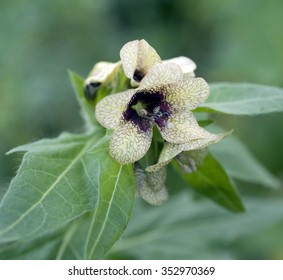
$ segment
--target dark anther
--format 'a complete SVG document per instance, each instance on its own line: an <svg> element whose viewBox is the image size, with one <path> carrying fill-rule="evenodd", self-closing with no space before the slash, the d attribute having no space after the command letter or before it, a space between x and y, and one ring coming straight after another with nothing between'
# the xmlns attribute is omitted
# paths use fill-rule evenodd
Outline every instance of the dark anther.
<svg viewBox="0 0 283 280"><path fill-rule="evenodd" d="M141 70L136 69L134 73L133 78L136 82L140 82L144 76L144 75Z"/></svg>
<svg viewBox="0 0 283 280"><path fill-rule="evenodd" d="M85 87L84 94L85 92L85 97L89 100L93 100L95 97L97 91L101 85L101 83L99 82L92 82L88 84Z"/></svg>
<svg viewBox="0 0 283 280"><path fill-rule="evenodd" d="M162 117L163 113L160 111L154 114L158 117Z"/></svg>
<svg viewBox="0 0 283 280"><path fill-rule="evenodd" d="M150 129L154 122L160 127L165 127L167 120L170 115L170 110L169 105L164 99L163 93L158 91L154 92L146 91L139 91L134 94L129 103L126 110L122 113L125 121L130 121L138 127L140 131L146 132Z"/></svg>
<svg viewBox="0 0 283 280"><path fill-rule="evenodd" d="M167 112L163 112L162 115L164 118L169 118L169 113Z"/></svg>

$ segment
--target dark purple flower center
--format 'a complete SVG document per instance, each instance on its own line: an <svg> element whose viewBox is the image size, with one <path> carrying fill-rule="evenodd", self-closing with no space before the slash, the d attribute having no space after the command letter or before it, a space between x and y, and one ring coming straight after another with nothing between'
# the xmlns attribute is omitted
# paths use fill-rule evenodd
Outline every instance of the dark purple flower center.
<svg viewBox="0 0 283 280"><path fill-rule="evenodd" d="M155 123L161 128L165 126L170 115L171 114L168 102L165 100L164 95L161 91L152 92L150 91L139 91L134 94L129 103L127 108L123 114L125 121L130 121L134 123L138 128L142 132L147 132L152 126Z"/></svg>

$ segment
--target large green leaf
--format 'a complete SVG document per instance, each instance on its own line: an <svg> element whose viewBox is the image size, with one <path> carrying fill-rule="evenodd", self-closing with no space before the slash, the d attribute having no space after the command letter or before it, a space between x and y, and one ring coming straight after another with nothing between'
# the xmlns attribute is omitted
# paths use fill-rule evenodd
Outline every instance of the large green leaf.
<svg viewBox="0 0 283 280"><path fill-rule="evenodd" d="M4 244L1 244L0 251L0 260L8 260L12 259L27 260L56 259L56 254L60 244L62 238L57 232L54 234L48 235L36 239L26 240L22 240L17 242L13 242Z"/></svg>
<svg viewBox="0 0 283 280"><path fill-rule="evenodd" d="M227 172L231 176L236 179L269 187L273 187L275 188L280 186L280 181L265 168L251 153L247 148L239 139L234 136L232 136L225 139L216 145L212 145L210 149L214 156L220 161Z"/></svg>
<svg viewBox="0 0 283 280"><path fill-rule="evenodd" d="M132 165L121 166L110 158L109 151L109 135L97 130L96 132L83 135L62 134L59 138L50 140L43 140L16 148L10 152L28 151L24 156L22 164L7 193L0 207L0 239L2 243L10 241L25 242L26 238L30 240L55 231L73 220L72 224L66 229L56 258L67 257L65 253L69 249L72 242L76 242L76 238L83 240L81 258L103 258L115 242L119 239L127 225L130 217L134 201L135 185ZM77 231L84 234L83 236L78 236ZM81 232L80 228L85 228L85 231ZM86 213L83 218L82 213Z"/></svg>
<svg viewBox="0 0 283 280"><path fill-rule="evenodd" d="M100 158L99 171L99 200L96 210L92 213L88 213L83 217L74 221L70 231L66 233L65 241L62 245L62 249L57 257L68 259L71 254L73 258L82 259L103 259L115 242L120 238L124 231L130 218L134 200L135 192L135 185L133 171L131 165L125 166L121 166L108 157L108 148L109 142L102 142L99 149L93 149L89 151L88 156Z"/></svg>
<svg viewBox="0 0 283 280"><path fill-rule="evenodd" d="M130 217L133 205L135 193L135 185L132 165L123 166L118 164L109 157L109 142L105 142L99 149L93 149L89 151L88 156L100 158L99 167L99 199L97 208L92 219L87 238L85 241L85 259L100 259L104 257L113 245L120 237L124 231Z"/></svg>
<svg viewBox="0 0 283 280"><path fill-rule="evenodd" d="M206 102L199 107L196 111L215 111L228 114L241 115L253 115L270 113L275 112L283 112L283 89L275 87L252 84L222 83L216 83L214 84L210 84L210 93L209 97Z"/></svg>
<svg viewBox="0 0 283 280"><path fill-rule="evenodd" d="M1 202L1 201L3 198L8 188L8 187L4 186L3 187L4 183L5 182L0 182L0 184L3 184L3 185L0 185L0 204Z"/></svg>
<svg viewBox="0 0 283 280"><path fill-rule="evenodd" d="M236 190L231 180L223 168L214 157L210 154L207 155L202 165L198 167L196 172L189 174L184 173L180 168L176 162L172 163L175 169L180 175L183 180L191 187L198 192L210 198L222 206L226 207L228 209L233 211L240 212L244 210L243 203L242 205L241 199Z"/></svg>
<svg viewBox="0 0 283 280"><path fill-rule="evenodd" d="M135 196L135 184L133 170L131 165L126 166L122 166L118 164L109 157L108 150L109 141L103 141L98 148L92 149L88 152L88 157L95 157L101 159L99 163L99 192L98 203L96 209L93 213L88 213L82 218L74 222L75 232L73 237L69 239L69 244L65 247L66 251L62 253L62 258L68 258L71 252L77 259L103 259L116 241L121 237L127 225L130 218ZM104 138L109 139L109 135Z"/></svg>
<svg viewBox="0 0 283 280"><path fill-rule="evenodd" d="M76 259L77 256L73 254L69 249L67 256L66 254L66 247L68 247L70 241L84 220L85 219L81 216L76 219L70 223L56 231L34 239L30 239L26 238L22 240L14 242L10 242L0 245L0 259L24 259L28 260L35 259L62 259L63 256L68 259ZM81 237L85 239L85 235ZM87 214L83 215L87 217Z"/></svg>
<svg viewBox="0 0 283 280"><path fill-rule="evenodd" d="M85 212L94 209L97 203L98 189L98 171L96 167L99 161L94 157L86 157L86 152L104 135L103 131L97 131L96 133L81 135L75 135L64 133L58 138L49 140L42 140L35 143L18 147L10 152L28 151L24 155L22 163L7 192L0 206L0 242L13 241L26 238L33 238L40 235L45 234L58 228Z"/></svg>
<svg viewBox="0 0 283 280"><path fill-rule="evenodd" d="M232 250L231 246L242 238L250 236L251 238L261 231L266 229L272 225L282 221L283 217L283 208L282 197L274 197L268 196L261 198L245 198L245 204L248 210L243 214L236 214L226 211L207 200L196 199L187 192L183 191L177 195L172 196L165 205L158 207L149 206L138 200L133 212L133 216L126 231L124 237L113 247L111 258L150 259L234 259L237 257L236 252ZM260 243L256 245L260 248Z"/></svg>

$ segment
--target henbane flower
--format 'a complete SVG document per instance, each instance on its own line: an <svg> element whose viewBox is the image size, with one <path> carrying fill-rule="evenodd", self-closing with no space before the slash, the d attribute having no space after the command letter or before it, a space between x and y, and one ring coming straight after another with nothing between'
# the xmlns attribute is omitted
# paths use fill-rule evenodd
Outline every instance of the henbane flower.
<svg viewBox="0 0 283 280"><path fill-rule="evenodd" d="M191 141L186 143L180 144L165 143L163 148L159 157L158 163L155 164L147 167L145 171L151 172L155 172L166 165L174 158L182 155L183 152L188 151L192 151L199 150L205 148L210 145L216 143L220 141L227 136L231 134L232 131L216 135L211 133L208 133L206 138L200 139L195 139Z"/></svg>
<svg viewBox="0 0 283 280"><path fill-rule="evenodd" d="M127 43L121 48L120 54L121 62L123 66L125 74L131 81L132 86L138 86L139 84L146 75L151 68L156 65L162 63L164 64L169 63L174 63L180 66L182 70L184 77L193 77L195 76L194 72L196 68L196 64L190 59L186 57L182 56L166 60L162 60L153 47L152 47L144 40L136 40Z"/></svg>
<svg viewBox="0 0 283 280"><path fill-rule="evenodd" d="M114 129L110 143L110 155L121 164L126 164L138 161L144 156L150 147L153 135L153 126L157 126L164 141L164 146L157 163L146 168L146 172L156 172L171 161L175 157L181 157L182 152L200 149L204 148L223 139L226 134L215 135L200 127L191 111L206 100L209 94L208 84L201 78L195 78L194 71L196 67L195 63L187 57L179 57L162 61L156 51L144 40L135 40L124 45L120 52L121 62L117 62L123 67L125 74L131 81L131 85L137 88L107 96L97 104L95 113L98 121L101 125L109 129Z"/></svg>
<svg viewBox="0 0 283 280"><path fill-rule="evenodd" d="M138 88L115 94L106 97L99 102L96 107L96 118L101 125L107 128L114 130L110 143L110 154L116 161L122 164L127 164L137 161L143 157L149 148L152 140L152 126L156 125L162 136L168 143L179 144L189 143L198 139L205 139L209 138L211 134L199 126L191 110L195 109L198 105L206 100L209 93L209 89L207 83L201 78L189 78L183 79L183 73L180 67L172 62L165 64L157 64L151 68L143 79L142 79Z"/></svg>
<svg viewBox="0 0 283 280"><path fill-rule="evenodd" d="M107 82L113 78L118 70L121 64L120 62L113 63L109 62L102 61L97 63L96 63L93 68L84 82L85 92L86 97L91 100L94 99L95 95L97 91L101 86L102 84Z"/></svg>
<svg viewBox="0 0 283 280"><path fill-rule="evenodd" d="M157 64L161 63L161 59L157 53L154 48L153 48L144 40L137 40L126 43L120 51L120 55L124 70L126 76L130 79L133 86L138 85L148 72L150 68Z"/></svg>

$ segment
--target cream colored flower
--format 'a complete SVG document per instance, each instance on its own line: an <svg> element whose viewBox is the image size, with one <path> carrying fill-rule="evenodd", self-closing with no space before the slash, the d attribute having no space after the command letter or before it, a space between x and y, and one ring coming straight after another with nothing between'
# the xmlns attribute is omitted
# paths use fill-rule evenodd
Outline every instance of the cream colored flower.
<svg viewBox="0 0 283 280"><path fill-rule="evenodd" d="M185 78L195 76L194 72L196 68L196 64L190 59L186 57L182 56L166 60L161 61L161 59L153 47L152 47L144 40L137 40L129 42L123 46L120 52L120 56L124 71L126 75L131 81L132 86L138 86L141 81L146 75L153 66L163 63L163 64L172 63L176 64L180 66Z"/></svg>
<svg viewBox="0 0 283 280"><path fill-rule="evenodd" d="M151 172L155 172L166 165L174 158L180 155L182 155L182 152L187 151L193 151L202 149L212 144L214 144L220 141L224 138L232 133L232 131L216 135L208 132L206 132L206 137L192 140L186 143L180 144L174 144L166 142L163 148L159 157L158 163L154 165L148 166L145 171Z"/></svg>
<svg viewBox="0 0 283 280"><path fill-rule="evenodd" d="M113 158L121 164L127 164L137 161L143 157L149 148L152 140L152 126L156 125L162 136L168 143L175 144L191 145L194 141L201 141L205 142L214 136L199 126L191 110L195 109L199 104L204 102L208 98L209 90L207 83L201 78L184 78L181 67L174 63L158 63L149 69L146 75L142 79L138 88L115 94L110 95L101 100L96 107L96 118L101 125L107 128L114 130L110 143L110 153Z"/></svg>
<svg viewBox="0 0 283 280"><path fill-rule="evenodd" d="M126 76L131 80L131 84L134 86L138 85L144 77L148 72L150 68L159 63L161 63L161 59L157 53L154 48L153 48L144 40L136 40L127 43L123 46L120 52L120 56L121 60L124 70Z"/></svg>
<svg viewBox="0 0 283 280"><path fill-rule="evenodd" d="M183 74L183 78L194 77L195 77L195 73L194 72L196 69L197 68L195 63L190 58L182 56L174 58L171 59L163 60L162 63L174 63L180 66L182 70Z"/></svg>
<svg viewBox="0 0 283 280"><path fill-rule="evenodd" d="M88 99L94 99L96 93L103 83L107 83L108 82L115 76L121 65L121 62L117 62L115 63L102 61L95 64L93 68L84 82L85 94Z"/></svg>

